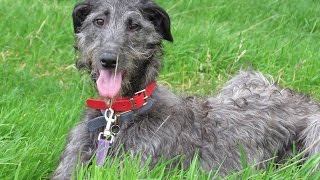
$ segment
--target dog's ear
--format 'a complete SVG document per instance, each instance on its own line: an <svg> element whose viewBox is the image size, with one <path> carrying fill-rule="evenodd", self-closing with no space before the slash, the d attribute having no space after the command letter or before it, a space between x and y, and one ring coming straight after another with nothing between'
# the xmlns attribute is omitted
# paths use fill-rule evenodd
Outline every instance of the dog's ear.
<svg viewBox="0 0 320 180"><path fill-rule="evenodd" d="M150 21L151 21L154 26L156 30L162 37L164 39L168 41L173 42L173 38L171 33L170 24L170 20L169 16L165 10L158 6L152 3L153 4L148 4L144 6L142 10L145 17L146 18Z"/></svg>
<svg viewBox="0 0 320 180"><path fill-rule="evenodd" d="M77 33L81 32L80 31L80 29L87 16L89 15L92 9L92 6L88 4L77 4L74 8L72 15L73 19L74 32Z"/></svg>

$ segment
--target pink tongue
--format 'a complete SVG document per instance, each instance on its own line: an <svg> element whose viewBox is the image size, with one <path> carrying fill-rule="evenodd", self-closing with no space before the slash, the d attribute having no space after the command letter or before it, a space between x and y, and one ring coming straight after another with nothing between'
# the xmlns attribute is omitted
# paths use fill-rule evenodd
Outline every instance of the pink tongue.
<svg viewBox="0 0 320 180"><path fill-rule="evenodd" d="M119 72L116 73L110 70L101 70L98 78L96 84L97 82L97 86L100 96L104 97L108 97L111 98L115 96L119 93L121 87L122 79L122 74L123 73Z"/></svg>

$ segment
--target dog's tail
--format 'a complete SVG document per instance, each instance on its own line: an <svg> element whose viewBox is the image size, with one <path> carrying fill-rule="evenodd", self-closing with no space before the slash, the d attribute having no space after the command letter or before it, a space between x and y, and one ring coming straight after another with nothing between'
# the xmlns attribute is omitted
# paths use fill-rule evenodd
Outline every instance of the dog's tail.
<svg viewBox="0 0 320 180"><path fill-rule="evenodd" d="M302 131L300 135L300 139L303 143L304 147L303 149L303 153L308 156L320 155L320 113L317 113L311 116L307 119L308 123L306 128ZM318 167L320 167L320 163L319 161Z"/></svg>

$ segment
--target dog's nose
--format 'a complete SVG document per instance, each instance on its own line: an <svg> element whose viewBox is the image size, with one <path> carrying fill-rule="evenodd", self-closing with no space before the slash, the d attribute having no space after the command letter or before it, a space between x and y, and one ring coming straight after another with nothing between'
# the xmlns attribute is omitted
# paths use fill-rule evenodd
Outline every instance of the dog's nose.
<svg viewBox="0 0 320 180"><path fill-rule="evenodd" d="M102 67L107 68L115 68L117 63L117 56L115 54L111 53L104 53L100 56L100 60Z"/></svg>

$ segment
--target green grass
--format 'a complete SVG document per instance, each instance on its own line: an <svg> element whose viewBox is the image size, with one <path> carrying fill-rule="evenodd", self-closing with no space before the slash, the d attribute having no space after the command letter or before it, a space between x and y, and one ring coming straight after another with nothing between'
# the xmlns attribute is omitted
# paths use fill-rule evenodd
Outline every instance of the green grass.
<svg viewBox="0 0 320 180"><path fill-rule="evenodd" d="M320 2L313 0L209 0L183 0L171 1L159 0L160 4L166 8L172 19L172 30L175 42L166 44L163 70L158 81L178 92L207 95L216 92L229 77L240 69L250 67L271 75L282 85L310 95L317 99L320 99L320 40ZM79 74L73 66L74 60L73 39L71 19L71 13L75 0L26 0L20 1L0 0L0 149L0 179L39 179L49 177L57 164L59 155L63 148L68 130L78 122L87 97L93 97L94 93L88 84L88 78ZM215 174L201 171L195 161L188 170L174 170L167 172L164 167L167 162L162 162L152 170L138 168L138 160L125 159L122 167L117 163L102 170L92 167L88 170L80 169L79 176L92 177L99 179L139 179L143 178L168 179L211 179ZM319 158L315 158L302 165L296 158L277 168L272 164L265 170L255 170L249 166L242 171L228 176L229 180L241 177L245 179L320 179L320 172L311 173L315 163L320 162Z"/></svg>

